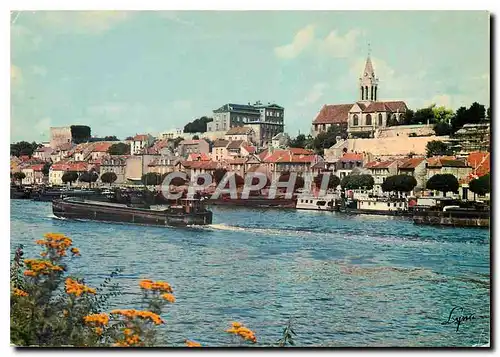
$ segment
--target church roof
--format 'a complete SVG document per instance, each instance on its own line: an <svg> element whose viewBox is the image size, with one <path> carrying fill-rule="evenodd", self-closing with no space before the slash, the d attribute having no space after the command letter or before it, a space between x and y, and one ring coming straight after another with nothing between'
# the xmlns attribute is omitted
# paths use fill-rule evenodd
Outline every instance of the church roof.
<svg viewBox="0 0 500 357"><path fill-rule="evenodd" d="M337 105L324 105L313 122L313 124L336 124L347 123L348 119L348 114L353 105L354 104L341 104Z"/></svg>
<svg viewBox="0 0 500 357"><path fill-rule="evenodd" d="M405 112L407 109L406 103L403 101L389 101L387 102L378 101L372 102L367 103L359 102L356 103L361 109L363 113L384 112Z"/></svg>

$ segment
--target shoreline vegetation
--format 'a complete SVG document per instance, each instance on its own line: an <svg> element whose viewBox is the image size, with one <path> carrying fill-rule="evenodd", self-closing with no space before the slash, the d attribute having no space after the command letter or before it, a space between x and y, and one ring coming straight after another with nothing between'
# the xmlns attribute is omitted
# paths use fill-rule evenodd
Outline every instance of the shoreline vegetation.
<svg viewBox="0 0 500 357"><path fill-rule="evenodd" d="M81 255L80 250L73 246L73 240L61 233L46 233L43 238L34 242L42 247L41 258L24 258L23 245L18 247L11 263L10 276L11 295L10 326L11 344L17 347L181 347L171 345L166 341L160 341L157 333L158 327L168 322L167 310L176 300L172 286L167 282L144 279L139 282L142 296L140 309L109 309L109 299L119 295L119 286L111 280L121 272L119 270L112 272L99 287L86 286L85 279L67 273L69 264ZM228 342L227 346L235 347L258 346L256 333L240 322L232 322L227 330L221 332L233 336ZM294 344L293 338L294 333L289 320L279 341L265 346L283 347ZM183 347L204 347L197 341L185 339Z"/></svg>

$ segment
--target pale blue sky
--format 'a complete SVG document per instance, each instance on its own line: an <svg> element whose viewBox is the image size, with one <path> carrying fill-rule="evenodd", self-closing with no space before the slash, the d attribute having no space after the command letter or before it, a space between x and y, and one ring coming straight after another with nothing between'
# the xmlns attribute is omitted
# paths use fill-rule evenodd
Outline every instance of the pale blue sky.
<svg viewBox="0 0 500 357"><path fill-rule="evenodd" d="M375 74L380 78L379 95L381 100L405 100L412 110L434 102L454 108L477 101L489 106L489 14L485 12L389 12L381 11L349 12L250 11L242 12L60 12L13 13L11 31L11 140L48 140L49 127L87 123L95 136L116 135L120 138L144 132L155 134L176 127L183 127L187 122L204 115L211 116L213 110L227 103L274 102L285 107L285 130L294 136L299 131L309 133L312 119L324 104L351 103L358 99L357 80L361 73L370 43Z"/></svg>

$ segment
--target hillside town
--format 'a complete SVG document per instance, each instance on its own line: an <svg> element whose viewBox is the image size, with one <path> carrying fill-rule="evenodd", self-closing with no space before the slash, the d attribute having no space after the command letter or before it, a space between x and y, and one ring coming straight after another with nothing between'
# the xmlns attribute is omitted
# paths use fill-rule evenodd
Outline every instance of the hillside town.
<svg viewBox="0 0 500 357"><path fill-rule="evenodd" d="M134 133L123 141L114 137L102 140L91 137L89 126L52 127L50 141L20 150L18 154L11 152L11 180L26 186L34 185L57 186L64 185L87 186L89 182L97 185L138 186L145 184L144 177L159 176L176 171L185 172L190 178L200 173L213 174L218 168L242 176L249 172L262 172L272 181L291 172L301 175L307 172L317 175L330 172L341 180L351 175L371 175L374 181L371 193L376 196L388 195L381 187L388 177L396 175L409 175L416 179L417 184L408 194L418 196L428 194L427 181L436 174L452 174L459 183L459 190L450 190L463 199L475 199L477 194L469 189L470 182L490 173L490 135L489 110L475 103L469 109L461 108L455 114L445 108L430 107L414 112L409 109L404 101L382 101L374 66L369 55L358 83L360 95L356 102L347 104L324 104L311 122L311 133L307 137L303 134L291 139L285 132L285 108L275 103L264 104L260 102L243 104L227 103L213 110L212 119L205 118L200 132L188 132L182 129L174 129L154 135L150 133ZM465 117L476 110L476 106L482 107L479 119L459 119L459 112L465 110ZM429 114L426 122L416 122L418 113ZM76 135L75 127L87 132ZM485 199L489 197L487 193L479 196Z"/></svg>

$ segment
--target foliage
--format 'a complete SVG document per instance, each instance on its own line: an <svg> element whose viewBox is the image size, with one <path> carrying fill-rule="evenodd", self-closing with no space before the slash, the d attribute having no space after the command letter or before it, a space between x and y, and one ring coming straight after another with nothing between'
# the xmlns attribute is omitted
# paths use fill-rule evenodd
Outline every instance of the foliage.
<svg viewBox="0 0 500 357"><path fill-rule="evenodd" d="M13 174L13 178L17 181L21 182L26 176L24 172L18 171L20 172L16 172Z"/></svg>
<svg viewBox="0 0 500 357"><path fill-rule="evenodd" d="M162 176L158 173L154 172L150 172L145 174L141 177L141 182L145 185L160 185L162 182Z"/></svg>
<svg viewBox="0 0 500 357"><path fill-rule="evenodd" d="M443 106L438 107L436 106L435 105L432 109L435 120L438 123L445 123L449 124L453 118L454 114L453 110L447 108Z"/></svg>
<svg viewBox="0 0 500 357"><path fill-rule="evenodd" d="M432 105L426 108L418 109L414 114L412 120L413 122L410 124L432 124L436 123L436 119L434 115L434 111L435 105Z"/></svg>
<svg viewBox="0 0 500 357"><path fill-rule="evenodd" d="M205 116L202 117L194 120L185 125L184 128L183 132L186 133L203 133L207 131L207 123L213 121L213 119Z"/></svg>
<svg viewBox="0 0 500 357"><path fill-rule="evenodd" d="M180 137L178 137L173 140L174 148L177 148L179 146L180 142L182 142L184 139L183 138L179 136Z"/></svg>
<svg viewBox="0 0 500 357"><path fill-rule="evenodd" d="M387 177L381 186L383 192L409 192L413 190L417 183L416 179L412 176L406 175L396 175Z"/></svg>
<svg viewBox="0 0 500 357"><path fill-rule="evenodd" d="M133 346L153 346L155 342L155 327L165 322L160 316L164 307L175 302L172 286L165 282L154 282L150 280L143 280L139 283L142 293L142 310L129 309L125 310L120 309L104 312L108 307L107 301L111 297L119 295L117 284L111 284L111 279L119 272L113 272L110 277L105 279L99 288L93 288L86 285L84 280L67 275L68 263L81 256L79 249L72 246L72 239L61 234L47 233L44 240L36 240L37 244L43 246L42 259L22 259L22 248L18 248L11 268L11 342L17 346L59 347L64 346L84 347Z"/></svg>
<svg viewBox="0 0 500 357"><path fill-rule="evenodd" d="M104 183L109 183L110 185L116 181L117 179L117 175L113 172L106 172L101 175L101 181Z"/></svg>
<svg viewBox="0 0 500 357"><path fill-rule="evenodd" d="M448 155L452 155L453 153L452 149L451 149L447 143L441 141L435 140L431 141L429 141L426 146L426 151L427 157L438 156Z"/></svg>
<svg viewBox="0 0 500 357"><path fill-rule="evenodd" d="M458 192L459 184L457 179L454 175L450 174L436 174L429 179L426 184L426 188L430 190L434 190L442 192L445 196L447 192Z"/></svg>
<svg viewBox="0 0 500 357"><path fill-rule="evenodd" d="M74 171L68 171L63 174L61 179L63 183L70 183L70 185L74 182L78 180L78 173Z"/></svg>
<svg viewBox="0 0 500 357"><path fill-rule="evenodd" d="M313 149L319 154L323 154L323 149L328 148L336 144L337 139L335 138L340 137L344 139L347 138L347 132L346 128L342 126L333 125L328 128L327 132L321 132L312 140L311 147Z"/></svg>
<svg viewBox="0 0 500 357"><path fill-rule="evenodd" d="M491 184L490 174L485 175L473 180L469 183L469 187L471 191L479 195L484 195L491 192L490 184Z"/></svg>
<svg viewBox="0 0 500 357"><path fill-rule="evenodd" d="M462 107L458 108L453 119L451 123L453 133L460 129L464 124L477 124L486 121L486 113L485 106L475 102L468 108Z"/></svg>
<svg viewBox="0 0 500 357"><path fill-rule="evenodd" d="M130 154L130 145L128 145L124 143L118 143L114 144L109 147L107 152L111 155L126 155Z"/></svg>
<svg viewBox="0 0 500 357"><path fill-rule="evenodd" d="M448 122L444 121L441 121L434 125L434 128L433 128L437 136L443 136L450 135L452 131L452 127L451 126Z"/></svg>
<svg viewBox="0 0 500 357"><path fill-rule="evenodd" d="M289 145L290 147L295 148L304 148L309 144L310 140L308 140L304 134L300 134L295 138L290 140Z"/></svg>
<svg viewBox="0 0 500 357"><path fill-rule="evenodd" d="M290 318L287 324L283 330L282 337L277 342L279 347L286 347L287 344L292 346L296 345L293 339L293 335L296 335L292 328L291 320Z"/></svg>
<svg viewBox="0 0 500 357"><path fill-rule="evenodd" d="M80 182L85 182L90 184L94 182L96 182L99 177L99 175L94 171L88 171L80 174L79 179Z"/></svg>
<svg viewBox="0 0 500 357"><path fill-rule="evenodd" d="M304 188L305 181L303 178L303 177L297 175L295 181L294 187L294 191ZM278 179L278 181L283 183L285 182L289 182L291 177L291 173L289 171L286 171L282 172Z"/></svg>
<svg viewBox="0 0 500 357"><path fill-rule="evenodd" d="M134 140L134 138L135 137L129 136L125 138L125 140L130 141L130 140Z"/></svg>
<svg viewBox="0 0 500 357"><path fill-rule="evenodd" d="M401 125L409 125L413 123L414 117L415 112L413 110L409 109L402 115ZM388 124L386 125L390 126L399 125L399 124L396 119L391 116L390 121L391 121L390 124L392 125L389 125L389 118L387 121Z"/></svg>
<svg viewBox="0 0 500 357"><path fill-rule="evenodd" d="M332 173L331 172L329 176L328 187L330 189L336 189L339 184L340 184L340 178ZM324 174L323 173L319 173L314 179L314 182L317 188L321 186Z"/></svg>
<svg viewBox="0 0 500 357"><path fill-rule="evenodd" d="M91 138L91 129L89 126L81 125L73 125L70 127L71 131L72 141L76 144L77 144L89 141Z"/></svg>
<svg viewBox="0 0 500 357"><path fill-rule="evenodd" d="M374 180L372 176L367 174L357 175L350 174L346 176L342 179L340 184L343 189L366 189L368 190L373 188L374 184Z"/></svg>
<svg viewBox="0 0 500 357"><path fill-rule="evenodd" d="M192 138L192 140L199 140L200 139L198 135L194 135Z"/></svg>
<svg viewBox="0 0 500 357"><path fill-rule="evenodd" d="M19 157L22 156L26 155L30 157L32 156L35 150L36 150L43 145L34 142L30 143L25 141L19 141L21 142L14 143L10 145L10 155Z"/></svg>
<svg viewBox="0 0 500 357"><path fill-rule="evenodd" d="M44 176L48 176L50 171L50 166L51 168L52 163L48 162L46 162L43 167L42 170L42 172Z"/></svg>

